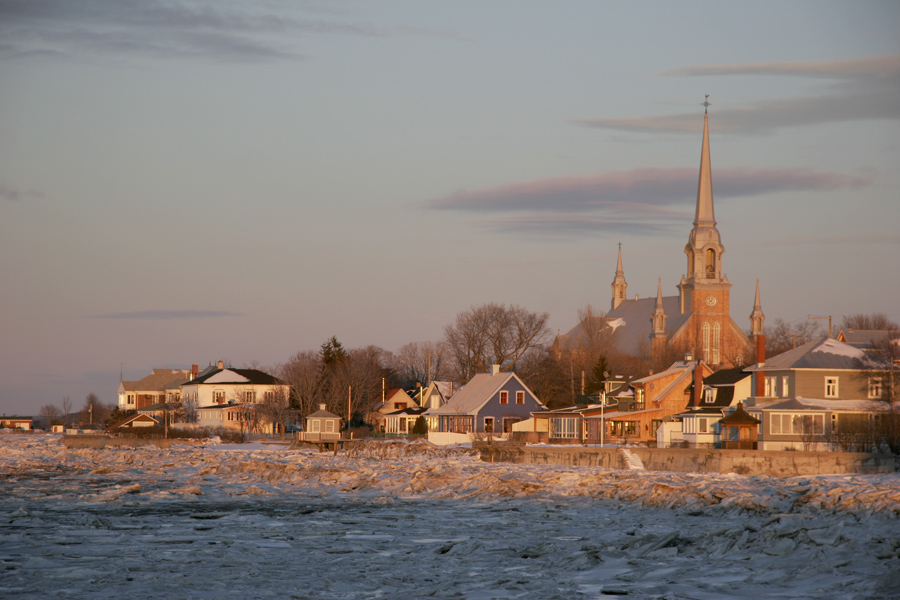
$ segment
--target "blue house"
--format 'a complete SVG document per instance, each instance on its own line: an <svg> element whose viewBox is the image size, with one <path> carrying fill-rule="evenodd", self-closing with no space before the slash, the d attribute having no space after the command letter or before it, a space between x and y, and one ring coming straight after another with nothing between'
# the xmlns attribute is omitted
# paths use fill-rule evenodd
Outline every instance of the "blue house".
<svg viewBox="0 0 900 600"><path fill-rule="evenodd" d="M547 409L514 372L500 372L500 365L493 365L491 373L477 374L445 404L438 408L427 410L426 417L437 418L439 432L462 433L485 433L498 435L511 433L513 423L531 418L531 413Z"/></svg>

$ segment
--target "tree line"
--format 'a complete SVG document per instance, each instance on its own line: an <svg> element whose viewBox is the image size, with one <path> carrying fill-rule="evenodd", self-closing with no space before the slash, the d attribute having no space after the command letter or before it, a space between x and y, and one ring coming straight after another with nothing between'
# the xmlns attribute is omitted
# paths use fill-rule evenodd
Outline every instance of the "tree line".
<svg viewBox="0 0 900 600"><path fill-rule="evenodd" d="M418 389L433 381L451 381L462 385L478 373L488 372L495 363L505 371L514 371L549 408L571 406L579 395L597 393L611 377L625 380L665 368L683 356L684 349L672 347L653 363L647 351L641 356L629 356L617 350L614 330L605 324L605 313L589 305L578 311L577 337L553 336L548 328L549 312L533 312L517 305L489 303L464 309L444 328L442 340L409 343L392 352L374 345L348 349L334 336L322 343L318 350L300 351L270 368L263 368L291 386L290 397L270 397L250 419L283 422L315 412L320 405L360 426L371 406L381 400L387 389ZM805 320L789 323L777 318L765 328L767 356L774 356L825 334L818 321ZM41 416L53 422L63 415L70 421L102 423L119 415L116 405L104 405L91 393L80 410L73 414L71 401L65 397L62 411L50 404L41 408ZM900 329L884 315L845 315L839 329Z"/></svg>

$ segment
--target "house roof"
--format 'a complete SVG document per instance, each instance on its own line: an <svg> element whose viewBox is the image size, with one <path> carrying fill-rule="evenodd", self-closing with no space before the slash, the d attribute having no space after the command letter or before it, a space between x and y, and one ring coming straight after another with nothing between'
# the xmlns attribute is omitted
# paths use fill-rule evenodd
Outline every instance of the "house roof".
<svg viewBox="0 0 900 600"><path fill-rule="evenodd" d="M329 411L324 409L320 409L308 415L307 414L307 418L328 418L341 419L341 417Z"/></svg>
<svg viewBox="0 0 900 600"><path fill-rule="evenodd" d="M832 338L823 337L807 343L766 360L762 366L756 365L745 369L749 372L775 370L804 369L859 370L878 368L878 364L875 359L859 348Z"/></svg>
<svg viewBox="0 0 900 600"><path fill-rule="evenodd" d="M385 416L391 416L414 415L420 415L424 413L427 409L420 407L416 406L402 409L389 413Z"/></svg>
<svg viewBox="0 0 900 600"><path fill-rule="evenodd" d="M220 384L240 384L263 385L282 385L285 383L273 376L261 371L254 369L229 368L216 368L199 375L194 380L186 382L185 385Z"/></svg>
<svg viewBox="0 0 900 600"><path fill-rule="evenodd" d="M136 381L121 381L120 388L124 391L142 392L143 391L155 391L160 392L165 390L171 383L181 380L186 380L191 371L183 369L153 368L150 375Z"/></svg>
<svg viewBox="0 0 900 600"><path fill-rule="evenodd" d="M731 386L751 376L746 372L744 367L735 367L727 369L721 369L706 377L703 381L704 385L719 387L726 386Z"/></svg>
<svg viewBox="0 0 900 600"><path fill-rule="evenodd" d="M876 400L849 400L813 399L798 397L780 402L769 404L760 408L760 410L818 410L856 412L877 412L890 409L888 405L884 402Z"/></svg>
<svg viewBox="0 0 900 600"><path fill-rule="evenodd" d="M439 408L429 410L428 415L475 415L505 384L514 378L540 405L544 406L520 379L513 372L500 372L496 374L486 373L479 374L472 378L463 388L456 392L448 402Z"/></svg>
<svg viewBox="0 0 900 600"><path fill-rule="evenodd" d="M150 421L159 426L159 421L150 415L142 413L136 413L138 414L131 415L109 426L108 429L111 430L121 427L138 420L143 421Z"/></svg>
<svg viewBox="0 0 900 600"><path fill-rule="evenodd" d="M760 421L745 411L742 403L738 403L736 409L721 420L720 423L724 425L731 425L748 424L752 425L761 423Z"/></svg>
<svg viewBox="0 0 900 600"><path fill-rule="evenodd" d="M890 335L890 330L858 330L848 329L839 331L837 339L853 346L863 349L872 349L877 344L883 343Z"/></svg>

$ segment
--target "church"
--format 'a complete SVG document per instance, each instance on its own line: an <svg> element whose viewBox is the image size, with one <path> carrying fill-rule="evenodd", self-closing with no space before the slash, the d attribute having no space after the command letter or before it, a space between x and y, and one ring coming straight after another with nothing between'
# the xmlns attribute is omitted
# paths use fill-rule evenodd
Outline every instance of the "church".
<svg viewBox="0 0 900 600"><path fill-rule="evenodd" d="M611 308L601 320L611 342L619 352L647 360L657 368L664 368L687 352L716 369L747 364L755 360L756 346L731 317L729 296L731 286L724 272L722 259L725 249L715 222L708 124L708 105L706 101L698 188L694 221L684 251L687 257L687 272L681 278L676 296L662 296L662 278L658 282L656 297L628 299L620 244L615 276L612 282ZM756 338L763 335L764 318L759 299L759 284L757 280L754 307L750 317L750 335ZM558 340L560 346L576 348L587 335L584 320Z"/></svg>

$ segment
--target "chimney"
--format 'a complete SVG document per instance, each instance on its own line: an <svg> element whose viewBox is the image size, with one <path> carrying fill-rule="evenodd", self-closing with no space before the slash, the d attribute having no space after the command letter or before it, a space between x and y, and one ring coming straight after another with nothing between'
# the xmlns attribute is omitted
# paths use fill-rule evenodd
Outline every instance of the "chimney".
<svg viewBox="0 0 900 600"><path fill-rule="evenodd" d="M500 365L494 363L491 367L491 375L498 375L500 372Z"/></svg>
<svg viewBox="0 0 900 600"><path fill-rule="evenodd" d="M757 355L757 367L763 367L765 364L765 335L756 335ZM759 370L755 372L756 384L755 396L760 397L765 396L765 377L763 372Z"/></svg>
<svg viewBox="0 0 900 600"><path fill-rule="evenodd" d="M701 364L698 362L694 369L694 406L698 407L702 404L703 388L703 380Z"/></svg>
<svg viewBox="0 0 900 600"><path fill-rule="evenodd" d="M192 364L192 367L190 375L190 380L193 381L197 376L199 372L199 365L197 364Z"/></svg>
<svg viewBox="0 0 900 600"><path fill-rule="evenodd" d="M224 364L223 361L219 360L221 361L217 361L217 368L222 369L224 368Z"/></svg>

